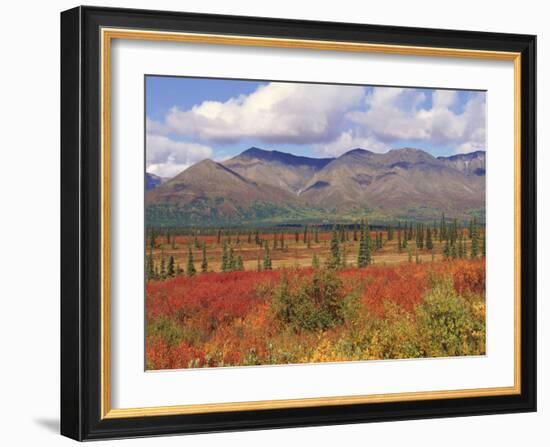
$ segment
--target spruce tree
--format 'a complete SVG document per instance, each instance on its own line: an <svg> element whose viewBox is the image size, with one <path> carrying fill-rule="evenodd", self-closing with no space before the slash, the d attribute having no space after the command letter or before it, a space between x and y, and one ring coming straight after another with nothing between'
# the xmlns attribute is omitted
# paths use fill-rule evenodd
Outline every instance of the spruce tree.
<svg viewBox="0 0 550 447"><path fill-rule="evenodd" d="M230 271L234 271L236 268L236 260L232 246L230 246L229 249L229 269Z"/></svg>
<svg viewBox="0 0 550 447"><path fill-rule="evenodd" d="M206 253L206 245L204 241L202 244L202 252L201 271L204 273L208 271L208 263Z"/></svg>
<svg viewBox="0 0 550 447"><path fill-rule="evenodd" d="M308 226L307 223L304 227L303 239L303 243L306 244L308 239Z"/></svg>
<svg viewBox="0 0 550 447"><path fill-rule="evenodd" d="M458 255L456 243L455 244L451 244L450 249L450 254L453 259L456 259Z"/></svg>
<svg viewBox="0 0 550 447"><path fill-rule="evenodd" d="M151 255L147 255L146 258L145 273L146 271L146 280L147 282L152 280L155 279L154 270L154 263L153 259Z"/></svg>
<svg viewBox="0 0 550 447"><path fill-rule="evenodd" d="M168 262L167 271L167 277L171 277L170 278L175 276L175 266L174 257L171 255L169 258Z"/></svg>
<svg viewBox="0 0 550 447"><path fill-rule="evenodd" d="M334 226L330 243L330 251L329 256L327 260L327 268L332 269L336 269L340 267L341 263L341 258L338 232Z"/></svg>
<svg viewBox="0 0 550 447"><path fill-rule="evenodd" d="M398 252L401 253L402 251L402 244L401 235L401 231L399 228L397 231L398 238L397 240L397 244Z"/></svg>
<svg viewBox="0 0 550 447"><path fill-rule="evenodd" d="M193 276L196 274L196 270L194 264L193 255L191 246L189 246L188 253L187 266L186 271L188 276Z"/></svg>
<svg viewBox="0 0 550 447"><path fill-rule="evenodd" d="M266 270L271 270L272 268L272 263L271 258L269 252L269 248L267 242L266 242L264 250L263 269Z"/></svg>
<svg viewBox="0 0 550 447"><path fill-rule="evenodd" d="M430 227L428 227L426 233L426 248L431 251L433 249L432 232Z"/></svg>
<svg viewBox="0 0 550 447"><path fill-rule="evenodd" d="M475 258L478 256L479 252L479 233L477 228L478 227L474 225L472 230L471 247L471 258Z"/></svg>
<svg viewBox="0 0 550 447"><path fill-rule="evenodd" d="M160 272L159 271L160 279L162 279L162 280L166 279L166 265L165 260L164 253L161 253Z"/></svg>
<svg viewBox="0 0 550 447"><path fill-rule="evenodd" d="M221 268L222 272L225 272L229 270L229 262L228 249L228 245L226 241L224 241L222 249L222 255Z"/></svg>
<svg viewBox="0 0 550 447"><path fill-rule="evenodd" d="M445 216L446 215L442 214L439 231L439 242L441 243L444 238L446 238L446 227Z"/></svg>
<svg viewBox="0 0 550 447"><path fill-rule="evenodd" d="M371 255L371 244L370 233L367 221L362 221L361 225L359 246L357 264L358 268L363 268L371 264L372 260Z"/></svg>

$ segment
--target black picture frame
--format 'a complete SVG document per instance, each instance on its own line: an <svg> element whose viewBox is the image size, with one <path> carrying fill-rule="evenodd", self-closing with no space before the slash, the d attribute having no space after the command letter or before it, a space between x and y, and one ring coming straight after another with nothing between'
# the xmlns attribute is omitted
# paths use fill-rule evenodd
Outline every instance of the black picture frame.
<svg viewBox="0 0 550 447"><path fill-rule="evenodd" d="M525 35L324 22L91 7L78 7L61 13L61 322L61 434L80 440L308 426L536 411L536 117L536 36ZM515 395L360 404L213 413L101 419L101 300L101 251L100 119L101 107L100 76L100 31L103 27L265 37L352 42L510 52L521 52L521 391Z"/></svg>

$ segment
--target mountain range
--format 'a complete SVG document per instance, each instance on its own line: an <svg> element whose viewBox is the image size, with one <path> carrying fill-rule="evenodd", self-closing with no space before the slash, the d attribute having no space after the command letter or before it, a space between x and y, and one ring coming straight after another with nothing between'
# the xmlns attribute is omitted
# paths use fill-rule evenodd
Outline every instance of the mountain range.
<svg viewBox="0 0 550 447"><path fill-rule="evenodd" d="M224 162L204 160L186 169L174 177L147 189L145 197L148 225L203 225L274 224L319 221L352 220L365 215L378 220L413 219L431 219L443 213L457 217L474 214L484 218L485 200L485 151L479 151L447 157L435 157L423 150L411 148L394 149L384 153L376 153L360 148L353 149L336 158L311 158L278 151L270 151L253 147Z"/></svg>

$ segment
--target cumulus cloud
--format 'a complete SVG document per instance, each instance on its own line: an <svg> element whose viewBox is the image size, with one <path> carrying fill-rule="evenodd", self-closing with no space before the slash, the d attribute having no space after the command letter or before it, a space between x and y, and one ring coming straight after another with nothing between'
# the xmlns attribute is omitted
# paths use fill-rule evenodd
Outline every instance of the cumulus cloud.
<svg viewBox="0 0 550 447"><path fill-rule="evenodd" d="M373 152L385 153L392 147L372 136L361 136L355 129L348 129L340 134L334 141L324 144L315 145L316 151L323 156L334 157L341 155L351 149L360 148L367 149Z"/></svg>
<svg viewBox="0 0 550 447"><path fill-rule="evenodd" d="M146 138L146 163L148 172L164 177L172 177L192 165L204 159L212 157L213 150L208 146L195 143L179 141L174 140L166 136L147 133Z"/></svg>
<svg viewBox="0 0 550 447"><path fill-rule="evenodd" d="M486 149L485 94L472 92L466 95L454 90L431 90L408 88L378 87L369 88L353 86L286 83L273 83L261 84L251 94L236 96L225 101L204 101L186 109L173 106L159 122L147 118L147 163L149 171L162 176L173 176L187 167L205 158L224 160L228 158L224 145L250 141L258 141L274 148L283 144L307 145L323 156L337 156L358 146L375 152L384 152L404 142L417 142L420 149L426 142L432 147L452 148L457 152L467 152ZM197 141L206 144L178 141L181 139Z"/></svg>
<svg viewBox="0 0 550 447"><path fill-rule="evenodd" d="M270 83L258 87L253 93L232 98L224 102L214 101L205 101L187 110L174 107L168 112L164 123L151 123L151 127L161 133L170 133L194 137L219 143L231 143L246 139L258 139L267 143L312 144L332 141L339 135L348 110L359 106L364 96L364 87L347 86L282 83Z"/></svg>
<svg viewBox="0 0 550 447"><path fill-rule="evenodd" d="M455 108L459 98L457 91L437 90L432 93L432 108L426 108L422 106L425 100L425 94L421 90L377 87L373 89L365 97L366 111L351 111L347 115L350 120L359 126L373 138L382 142L389 143L400 140L410 140L427 141L434 145L453 146L458 150L464 150L468 147L485 147L485 95L481 93L472 94L465 104L461 112L456 112Z"/></svg>

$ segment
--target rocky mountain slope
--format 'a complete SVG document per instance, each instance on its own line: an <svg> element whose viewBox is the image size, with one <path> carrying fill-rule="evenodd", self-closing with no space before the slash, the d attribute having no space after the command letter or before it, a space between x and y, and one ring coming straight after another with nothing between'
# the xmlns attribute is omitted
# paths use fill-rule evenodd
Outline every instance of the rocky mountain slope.
<svg viewBox="0 0 550 447"><path fill-rule="evenodd" d="M481 151L447 157L435 157L423 150L410 148L397 149L381 154L358 148L349 151L339 157L318 159L298 156L281 152L251 148L223 163L205 159L145 193L149 218L158 223L169 216L171 224L207 223L211 224L231 222L283 222L287 220L322 220L347 219L366 214L373 214L385 219L420 218L433 218L443 212L450 216L472 212L483 213L485 205L485 153Z"/></svg>

